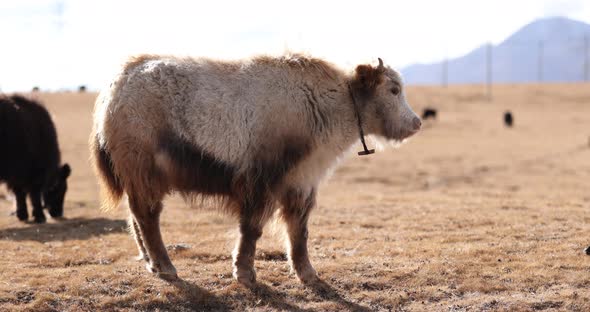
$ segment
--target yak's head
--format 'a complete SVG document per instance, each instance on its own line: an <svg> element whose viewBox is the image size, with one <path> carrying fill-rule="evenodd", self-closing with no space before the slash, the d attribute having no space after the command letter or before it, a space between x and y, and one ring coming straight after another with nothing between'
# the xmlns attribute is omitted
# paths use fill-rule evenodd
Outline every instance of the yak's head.
<svg viewBox="0 0 590 312"><path fill-rule="evenodd" d="M63 207L65 194L67 190L67 179L71 172L70 166L67 164L65 164L56 171L49 179L43 192L44 207L48 209L51 216L55 218L56 217L63 217Z"/></svg>
<svg viewBox="0 0 590 312"><path fill-rule="evenodd" d="M401 77L397 72L388 66L384 66L383 61L379 58L379 65L376 67L369 65L360 65L356 67L355 73L350 83L351 91L356 100L362 119L363 124L366 128L368 134L373 134L394 141L401 141L418 132L421 126L421 120L413 111L408 104L406 100Z"/></svg>

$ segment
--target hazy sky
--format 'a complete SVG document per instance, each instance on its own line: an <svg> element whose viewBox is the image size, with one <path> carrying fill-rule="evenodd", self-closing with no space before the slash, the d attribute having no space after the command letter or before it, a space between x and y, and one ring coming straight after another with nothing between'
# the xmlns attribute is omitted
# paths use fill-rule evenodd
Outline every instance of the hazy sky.
<svg viewBox="0 0 590 312"><path fill-rule="evenodd" d="M111 78L118 65L128 55L138 53L161 53L228 58L238 58L260 53L279 54L286 50L307 52L345 66L374 60L380 56L387 63L398 68L417 62L425 63L464 54L488 41L498 43L522 26L538 18L560 15L590 23L590 1L511 0L481 1L470 0L338 1L301 0L295 1L232 1L226 0L206 1L190 1L168 0L164 1L80 0L1 0L0 5L0 32L2 40L0 51L0 87L1 91L30 90L34 84L46 89L72 88L82 84L98 89Z"/></svg>

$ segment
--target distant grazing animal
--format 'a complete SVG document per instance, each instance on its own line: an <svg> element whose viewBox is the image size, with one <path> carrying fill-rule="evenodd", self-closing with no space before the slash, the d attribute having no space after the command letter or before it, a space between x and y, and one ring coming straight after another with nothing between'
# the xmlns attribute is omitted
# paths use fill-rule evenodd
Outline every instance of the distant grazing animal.
<svg viewBox="0 0 590 312"><path fill-rule="evenodd" d="M359 138L360 130L392 140L403 140L420 130L421 121L407 104L399 74L379 60L379 66L358 65L353 73L347 73L320 59L295 54L279 57L262 56L242 61L219 61L202 58L181 58L145 55L130 59L108 89L102 91L95 104L93 133L90 139L94 167L102 186L107 208L116 206L126 192L131 214L130 226L139 248L139 258L146 260L148 270L165 279L176 279L177 273L169 258L160 233L159 220L164 196L176 190L190 198L214 198L220 207L238 217L240 236L233 256L234 278L249 287L255 283L254 258L256 245L265 224L277 209L287 228L288 256L292 267L301 281L307 283L317 280L317 275L308 258L308 218L315 205L318 183Z"/></svg>
<svg viewBox="0 0 590 312"><path fill-rule="evenodd" d="M86 92L87 89L85 85L82 85L78 87L78 92L82 93Z"/></svg>
<svg viewBox="0 0 590 312"><path fill-rule="evenodd" d="M27 193L33 206L34 222L41 223L47 221L42 208L48 208L51 217L63 217L63 205L65 193L67 189L67 179L71 170L68 164L60 166L60 154L55 127L47 111L43 106L36 102L18 95L9 97L0 97L0 145L3 149L0 153L0 182L6 182L8 188L14 192L16 199L16 214L19 220L24 221L28 219L26 197Z"/></svg>
<svg viewBox="0 0 590 312"><path fill-rule="evenodd" d="M510 127L512 127L514 122L512 113L509 111L508 111L504 113L504 122L505 126Z"/></svg>
<svg viewBox="0 0 590 312"><path fill-rule="evenodd" d="M423 112L422 116L421 116L423 120L430 119L428 118L436 119L437 115L437 110L432 108L425 108L423 111Z"/></svg>

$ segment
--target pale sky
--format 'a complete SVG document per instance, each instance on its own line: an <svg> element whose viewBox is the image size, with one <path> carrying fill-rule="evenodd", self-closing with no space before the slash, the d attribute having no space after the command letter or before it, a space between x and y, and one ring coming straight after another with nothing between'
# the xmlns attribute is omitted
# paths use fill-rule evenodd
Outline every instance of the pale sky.
<svg viewBox="0 0 590 312"><path fill-rule="evenodd" d="M415 63L427 63L462 55L487 42L498 43L523 26L538 18L554 16L564 16L590 24L590 1L514 0L479 1L474 0L336 1L303 0L293 1L269 1L263 0L241 1L220 0L214 1L191 1L169 0L164 1L80 0L1 0L0 5L0 31L2 42L0 49L0 91L28 91L36 84L43 90L55 90L86 85L93 89L99 89L110 80L119 64L129 55L140 53L159 53L226 58L237 58L260 54L280 54L287 50L322 57L342 66L374 61L379 56L396 69Z"/></svg>

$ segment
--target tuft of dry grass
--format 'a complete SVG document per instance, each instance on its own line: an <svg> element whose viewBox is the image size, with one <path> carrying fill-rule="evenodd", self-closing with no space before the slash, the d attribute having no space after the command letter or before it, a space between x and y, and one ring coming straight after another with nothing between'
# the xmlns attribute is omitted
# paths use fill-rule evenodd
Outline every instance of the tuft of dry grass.
<svg viewBox="0 0 590 312"><path fill-rule="evenodd" d="M177 311L241 310L345 311L590 311L590 258L581 252L590 242L590 145L590 84L544 84L540 85L497 85L492 103L485 99L483 86L415 87L408 89L409 100L418 112L428 105L439 109L438 121L427 121L422 132L398 149L381 151L370 157L349 157L320 190L319 204L310 221L310 255L323 283L302 287L288 268L279 229L265 229L256 258L259 286L250 291L232 281L230 255L236 235L236 221L210 210L186 206L178 196L167 200L162 218L163 234L182 281L168 283L153 277L133 258L137 253L132 239L125 230L126 207L106 213L100 211L97 184L88 164L87 141L90 130L93 93L39 94L57 123L63 158L74 167L65 208L66 220L50 220L47 225L22 224L9 214L13 210L9 193L0 188L0 311ZM502 113L509 108L515 116L515 128L507 129L502 126Z"/></svg>

